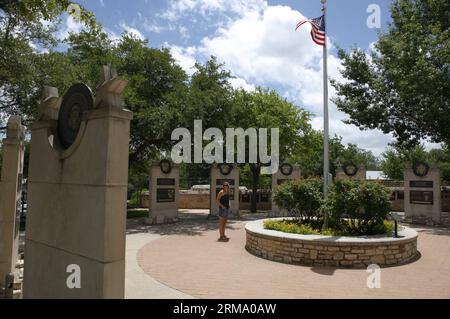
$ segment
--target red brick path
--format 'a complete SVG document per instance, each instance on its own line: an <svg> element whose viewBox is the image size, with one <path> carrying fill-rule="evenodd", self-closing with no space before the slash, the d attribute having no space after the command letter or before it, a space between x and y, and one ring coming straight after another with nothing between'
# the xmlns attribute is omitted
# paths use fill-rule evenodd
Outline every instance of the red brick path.
<svg viewBox="0 0 450 319"><path fill-rule="evenodd" d="M137 255L139 265L148 274L157 280L171 287L193 296L201 298L450 298L450 231L428 229L420 231L418 247L423 256L412 264L382 269L381 289L370 289L365 285L369 274L364 270L356 270L302 267L277 263L258 258L245 251L245 232L243 223L232 224L227 234L233 239L228 243L217 243L217 231L206 231L197 236L181 235L170 235L151 242L141 248Z"/></svg>

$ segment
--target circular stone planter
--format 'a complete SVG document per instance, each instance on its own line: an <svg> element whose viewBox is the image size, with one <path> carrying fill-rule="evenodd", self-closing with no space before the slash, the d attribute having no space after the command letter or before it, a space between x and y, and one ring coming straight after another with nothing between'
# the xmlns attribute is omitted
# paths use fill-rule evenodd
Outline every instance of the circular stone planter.
<svg viewBox="0 0 450 319"><path fill-rule="evenodd" d="M246 223L246 250L256 256L273 261L285 263L312 266L327 266L347 268L365 268L372 263L381 266L389 266L402 264L412 261L418 256L417 245L418 234L415 230L405 227L398 232L399 238L395 238L384 235L352 237L325 236L319 235L300 235L265 229L263 225L265 219ZM282 220L287 218L277 218L271 220Z"/></svg>

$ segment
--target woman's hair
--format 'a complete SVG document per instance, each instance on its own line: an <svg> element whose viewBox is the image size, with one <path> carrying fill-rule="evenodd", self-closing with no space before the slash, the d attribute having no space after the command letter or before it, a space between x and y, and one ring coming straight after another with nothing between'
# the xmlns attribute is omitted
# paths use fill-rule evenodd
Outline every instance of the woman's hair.
<svg viewBox="0 0 450 319"><path fill-rule="evenodd" d="M224 187L222 188L226 187L229 187L230 186L228 182L224 182L222 186Z"/></svg>

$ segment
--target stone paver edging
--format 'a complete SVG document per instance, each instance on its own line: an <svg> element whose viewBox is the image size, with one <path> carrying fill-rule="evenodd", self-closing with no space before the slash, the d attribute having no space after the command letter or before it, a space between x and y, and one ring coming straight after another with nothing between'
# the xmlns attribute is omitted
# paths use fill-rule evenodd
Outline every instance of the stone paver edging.
<svg viewBox="0 0 450 319"><path fill-rule="evenodd" d="M388 237L387 235L351 237L344 237L294 234L265 229L263 225L265 219L246 223L246 247L247 251L259 257L274 261L286 263L313 266L329 266L351 268L364 268L371 264L383 266L404 264L413 260L418 257L417 244L418 232L405 226L398 232L399 238Z"/></svg>

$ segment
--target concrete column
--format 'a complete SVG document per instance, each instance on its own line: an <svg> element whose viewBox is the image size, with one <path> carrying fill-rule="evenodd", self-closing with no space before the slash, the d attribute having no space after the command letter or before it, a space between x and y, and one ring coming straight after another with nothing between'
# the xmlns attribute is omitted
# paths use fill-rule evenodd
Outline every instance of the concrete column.
<svg viewBox="0 0 450 319"><path fill-rule="evenodd" d="M24 128L21 124L21 118L17 116L13 116L8 120L6 138L2 141L3 147L3 155L1 176L0 189L0 285L3 285L7 274L15 272L15 266L18 258L19 238L21 199L21 192L23 171L24 149Z"/></svg>
<svg viewBox="0 0 450 319"><path fill-rule="evenodd" d="M408 222L427 225L439 225L441 222L441 198L440 175L440 169L433 165L425 176L419 176L415 174L411 165L408 165L404 173L404 202L405 220Z"/></svg>
<svg viewBox="0 0 450 319"><path fill-rule="evenodd" d="M175 222L178 214L178 205L177 205L179 194L179 165L175 165L170 161L164 161L162 162L154 162L150 169L150 174L149 193L150 197L149 204L149 224L158 224ZM170 167L170 171L165 171L166 167Z"/></svg>
<svg viewBox="0 0 450 319"><path fill-rule="evenodd" d="M61 149L58 145L57 122L54 117L54 112L43 112L41 119L32 126L28 195L28 209L25 256L24 289L24 298L124 298L126 208L130 122L133 114L124 108L121 99L121 95L126 83L105 67L103 83L97 90L95 101L95 109L85 112L75 142L67 149ZM45 103L54 104L56 96Z"/></svg>

